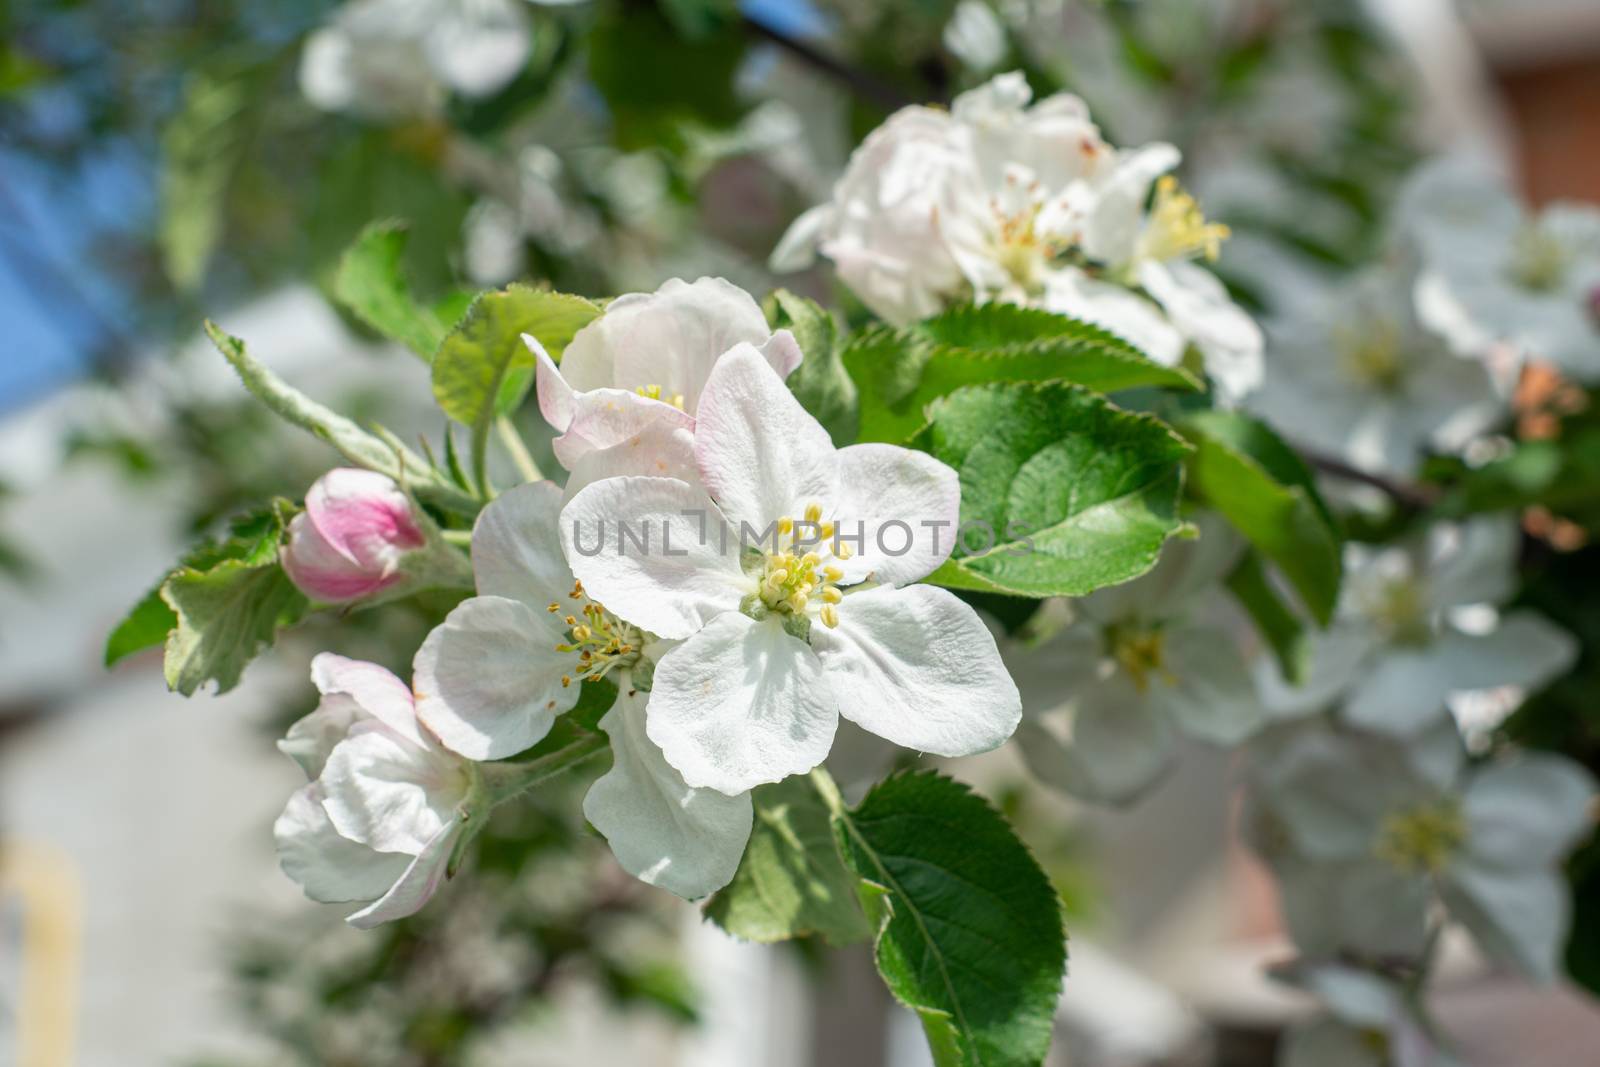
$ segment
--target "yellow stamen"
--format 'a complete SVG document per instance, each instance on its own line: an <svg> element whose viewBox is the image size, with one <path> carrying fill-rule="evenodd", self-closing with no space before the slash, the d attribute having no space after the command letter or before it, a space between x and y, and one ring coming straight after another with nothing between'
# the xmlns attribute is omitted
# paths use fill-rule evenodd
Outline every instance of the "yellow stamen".
<svg viewBox="0 0 1600 1067"><path fill-rule="evenodd" d="M1231 229L1223 224L1207 222L1196 200L1181 188L1175 176L1167 175L1158 180L1150 213L1141 242L1142 258L1160 261L1188 258L1200 253L1209 261L1215 261L1220 255L1221 242L1231 237Z"/></svg>
<svg viewBox="0 0 1600 1067"><path fill-rule="evenodd" d="M839 623L839 618L838 611L832 602L824 606L819 612L819 616L822 622L830 628L836 628Z"/></svg>
<svg viewBox="0 0 1600 1067"><path fill-rule="evenodd" d="M822 515L822 508L820 504L816 502L812 502L807 505L805 509L804 514L806 521L814 524L820 522Z"/></svg>
<svg viewBox="0 0 1600 1067"><path fill-rule="evenodd" d="M821 597L827 604L832 605L840 603L842 599L842 593L836 588L831 586L827 586L822 589Z"/></svg>

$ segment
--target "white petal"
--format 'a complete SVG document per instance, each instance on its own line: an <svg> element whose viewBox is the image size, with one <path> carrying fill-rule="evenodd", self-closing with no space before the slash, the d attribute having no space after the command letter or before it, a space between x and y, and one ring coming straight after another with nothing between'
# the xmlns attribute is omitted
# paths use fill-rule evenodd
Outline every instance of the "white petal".
<svg viewBox="0 0 1600 1067"><path fill-rule="evenodd" d="M1258 388L1264 375L1264 339L1257 323L1232 301L1224 286L1214 275L1191 263L1177 262L1168 264L1146 263L1139 270L1142 286L1162 307L1173 325L1200 349L1206 370L1223 396L1236 399Z"/></svg>
<svg viewBox="0 0 1600 1067"><path fill-rule="evenodd" d="M311 899L323 902L370 901L384 894L411 862L411 856L397 853L381 853L338 834L322 805L321 786L314 781L292 795L284 811L274 823L273 831L281 868Z"/></svg>
<svg viewBox="0 0 1600 1067"><path fill-rule="evenodd" d="M1145 208L1151 187L1157 178L1176 167L1181 160L1180 152L1169 144L1153 143L1119 155L1114 169L1096 189L1096 197L1083 242L1085 252L1092 258L1116 267L1130 262L1145 222Z"/></svg>
<svg viewBox="0 0 1600 1067"><path fill-rule="evenodd" d="M1510 598L1516 588L1516 557L1520 547L1520 529L1515 519L1507 515L1475 519L1458 525L1435 526L1429 545L1428 585L1434 607L1484 603L1498 604Z"/></svg>
<svg viewBox="0 0 1600 1067"><path fill-rule="evenodd" d="M1070 736L1064 743L1042 720L1027 719L1017 730L1018 740L1025 763L1041 781L1087 800L1121 805L1133 801L1165 774L1174 754L1174 736L1168 719L1120 673L1085 689L1074 702Z"/></svg>
<svg viewBox="0 0 1600 1067"><path fill-rule="evenodd" d="M735 611L716 616L704 629L665 655L656 666L647 714L647 734L691 787L714 789L731 796L815 767L827 756L837 726L838 710L817 656L805 643L787 634L775 616L758 623Z"/></svg>
<svg viewBox="0 0 1600 1067"><path fill-rule="evenodd" d="M1144 297L1119 286L1083 275L1074 269L1064 269L1053 273L1048 280L1044 304L1047 310L1075 317L1099 326L1133 345L1155 362L1174 367L1181 361L1187 344L1181 332L1170 323L1160 307Z"/></svg>
<svg viewBox="0 0 1600 1067"><path fill-rule="evenodd" d="M454 822L441 828L415 857L387 893L367 907L347 917L351 925L364 929L414 914L421 909L434 894L447 876L449 862L460 834L460 822Z"/></svg>
<svg viewBox="0 0 1600 1067"><path fill-rule="evenodd" d="M1244 740L1262 726L1265 716L1250 673L1227 632L1180 625L1169 630L1164 638L1163 665L1172 678L1150 677L1151 694L1188 736L1219 745L1232 746Z"/></svg>
<svg viewBox="0 0 1600 1067"><path fill-rule="evenodd" d="M795 517L811 501L829 505L836 485L835 451L825 430L800 404L755 348L742 346L723 357L712 372L697 413L696 456L703 484L733 523L747 522L759 528L783 516Z"/></svg>
<svg viewBox="0 0 1600 1067"><path fill-rule="evenodd" d="M517 600L538 611L546 611L550 603L561 603L566 614L575 606L568 598L574 579L563 554L558 528L564 492L549 481L522 484L502 493L480 512L472 533L472 560L478 594Z"/></svg>
<svg viewBox="0 0 1600 1067"><path fill-rule="evenodd" d="M1356 953L1379 957L1419 957L1425 944L1430 893L1426 877L1404 875L1389 864L1368 859L1340 862L1309 862L1297 858L1274 864L1284 918L1296 947L1302 954L1316 958L1339 958L1341 954Z"/></svg>
<svg viewBox="0 0 1600 1067"><path fill-rule="evenodd" d="M639 879L687 899L701 898L729 883L739 864L752 828L753 810L749 795L727 796L714 790L690 788L646 734L646 694L629 689L626 678L616 704L599 723L612 742L613 767L593 784L583 800L583 815L606 837L620 865Z"/></svg>
<svg viewBox="0 0 1600 1067"><path fill-rule="evenodd" d="M814 263L820 240L832 225L836 212L833 204L825 203L810 208L794 220L779 241L768 259L769 269L776 273L787 273L807 269Z"/></svg>
<svg viewBox="0 0 1600 1067"><path fill-rule="evenodd" d="M1296 718L1318 713L1326 709L1358 680L1378 645L1378 640L1368 625L1335 623L1332 627L1313 636L1310 645L1310 669L1303 683L1295 686L1284 679L1275 661L1270 657L1261 657L1257 662L1256 679L1262 703L1275 715L1284 718Z"/></svg>
<svg viewBox="0 0 1600 1067"><path fill-rule="evenodd" d="M498 759L521 752L544 738L556 717L577 703L579 685L561 686L561 677L575 670L576 656L555 649L566 640L565 630L549 611L500 597L475 597L462 602L430 633L414 657L413 670L419 713L424 723L449 749L473 759Z"/></svg>
<svg viewBox="0 0 1600 1067"><path fill-rule="evenodd" d="M1591 827L1591 803L1595 795L1595 782L1581 766L1560 756L1529 753L1509 761L1491 763L1474 773L1463 803L1468 826L1468 850L1473 863L1513 871L1543 868L1558 862Z"/></svg>
<svg viewBox="0 0 1600 1067"><path fill-rule="evenodd" d="M523 333L521 337L526 346L533 352L536 362L536 392L541 413L552 428L559 434L567 430L575 416L575 391L542 345L529 334Z"/></svg>
<svg viewBox="0 0 1600 1067"><path fill-rule="evenodd" d="M579 491L594 482L613 477L642 476L671 478L698 485L699 477L694 457L692 429L664 420L656 420L622 442L588 452L572 464L565 488L565 499L570 500Z"/></svg>
<svg viewBox="0 0 1600 1067"><path fill-rule="evenodd" d="M570 470L591 453L615 447L639 435L660 427L692 430L695 421L682 410L665 401L644 396L632 391L613 388L602 388L575 395L572 406L572 418L565 432L552 442L552 449L563 466Z"/></svg>
<svg viewBox="0 0 1600 1067"><path fill-rule="evenodd" d="M1575 661L1579 650L1576 638L1535 612L1519 610L1504 615L1494 631L1480 636L1448 631L1439 639L1440 657L1447 662L1453 691L1493 688L1508 685L1535 690L1567 671Z"/></svg>
<svg viewBox="0 0 1600 1067"><path fill-rule="evenodd" d="M994 640L973 609L945 589L917 585L899 589L884 587L847 595L838 606L840 626L831 629L815 621L811 630L812 644L836 696L840 714L871 732L908 749L949 757L965 756L995 749L1011 735L1021 718L1021 699L999 656Z"/></svg>
<svg viewBox="0 0 1600 1067"><path fill-rule="evenodd" d="M1466 926L1485 953L1496 960L1515 966L1536 980L1550 983L1560 974L1560 957L1569 924L1570 902L1566 881L1551 870L1503 870L1468 860L1452 868L1440 889L1451 916Z"/></svg>
<svg viewBox="0 0 1600 1067"><path fill-rule="evenodd" d="M369 715L418 746L427 744L419 729L411 690L398 677L379 665L350 659L331 653L321 653L313 659L311 667L312 680L320 692L326 695L340 693L348 695Z"/></svg>
<svg viewBox="0 0 1600 1067"><path fill-rule="evenodd" d="M429 60L444 82L457 92L473 97L489 95L512 80L524 65L531 47L531 33L522 5L512 0L476 0L474 4L450 5L445 7L429 27L425 42Z"/></svg>
<svg viewBox="0 0 1600 1067"><path fill-rule="evenodd" d="M465 770L445 754L418 748L375 723L361 723L334 749L319 780L323 791L323 806L339 834L383 852L401 852L414 855L422 851L439 829L453 821L455 808L465 795L467 782Z"/></svg>
<svg viewBox="0 0 1600 1067"><path fill-rule="evenodd" d="M1398 737L1414 736L1449 715L1444 702L1453 687L1448 662L1434 646L1420 649L1397 648L1375 658L1354 685L1343 710L1344 718L1362 729Z"/></svg>
<svg viewBox="0 0 1600 1067"><path fill-rule="evenodd" d="M623 477L597 481L578 492L563 510L561 532L566 555L589 596L620 617L661 637L682 638L690 635L718 614L735 609L756 586L740 567L740 531L727 528L718 509L701 489L670 478Z"/></svg>
<svg viewBox="0 0 1600 1067"><path fill-rule="evenodd" d="M283 738L277 742L277 748L296 762L312 781L320 775L328 755L354 724L367 716L358 703L347 694L335 693L323 697L317 708L291 725Z"/></svg>
<svg viewBox="0 0 1600 1067"><path fill-rule="evenodd" d="M861 543L850 542L855 554L841 564L849 581L864 580L868 574L882 584L906 585L931 573L951 555L960 523L960 481L955 471L927 454L885 444L868 443L844 448L837 453L838 485L835 508L830 518L838 523L841 536L862 536Z"/></svg>

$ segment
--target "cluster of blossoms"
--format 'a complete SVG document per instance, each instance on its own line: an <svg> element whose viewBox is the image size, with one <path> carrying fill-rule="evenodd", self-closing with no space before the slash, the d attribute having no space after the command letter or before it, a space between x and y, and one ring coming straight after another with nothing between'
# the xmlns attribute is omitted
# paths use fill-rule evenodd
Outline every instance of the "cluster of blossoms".
<svg viewBox="0 0 1600 1067"><path fill-rule="evenodd" d="M1205 219L1198 205L1170 173L1182 159L1176 147L1160 143L1124 151L1105 142L1080 99L1062 93L1029 106L1031 91L1021 73L1006 73L956 98L949 111L911 106L896 113L858 147L831 200L800 216L773 255L775 268L802 267L817 250L832 261L840 277L867 306L889 323L908 324L956 304L997 300L1038 307L1101 325L1138 346L1155 361L1176 366L1194 350L1219 390L1228 397L1243 396L1258 384L1262 371L1262 336L1251 318L1233 303L1221 283L1195 260L1216 258L1228 229Z"/></svg>
<svg viewBox="0 0 1600 1067"><path fill-rule="evenodd" d="M711 893L732 878L752 827L751 789L811 770L828 756L841 715L901 746L946 757L973 754L1001 745L1020 720L1020 699L988 630L971 608L946 590L915 583L948 558L953 538L897 541L883 527L954 529L961 496L955 472L927 455L883 444L837 448L783 384L802 356L791 334L771 331L751 297L717 278L621 297L572 340L559 368L534 339L541 408L557 432L556 453L572 475L565 490L541 481L507 490L481 511L471 538L476 588L427 639L414 657L414 694L381 668L323 656L314 672L324 703L283 742L313 780L293 801L276 828L285 869L319 900L378 900L351 918L370 923L414 911L438 884L457 844L496 802L537 778L539 762L502 761L533 748L578 701L586 683L614 682L616 702L599 722L612 744L612 768L591 787L583 809L631 874L690 899ZM358 584L326 559L366 573L374 593L429 543L394 487L338 471L309 495L306 521L290 533L284 565L314 598L348 599ZM329 496L355 529L326 534Z"/></svg>

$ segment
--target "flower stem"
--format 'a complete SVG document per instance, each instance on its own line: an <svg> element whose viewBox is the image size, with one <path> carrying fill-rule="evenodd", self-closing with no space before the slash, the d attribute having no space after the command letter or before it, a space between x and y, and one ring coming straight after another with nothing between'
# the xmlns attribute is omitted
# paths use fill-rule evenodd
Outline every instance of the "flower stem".
<svg viewBox="0 0 1600 1067"><path fill-rule="evenodd" d="M485 797L491 807L498 805L568 771L605 750L609 744L608 738L602 733L588 733L579 739L547 755L525 762L499 762L479 764L478 769Z"/></svg>
<svg viewBox="0 0 1600 1067"><path fill-rule="evenodd" d="M496 431L516 467L525 480L530 482L543 480L543 475L538 465L527 448L523 439L508 416L500 416L496 421Z"/></svg>
<svg viewBox="0 0 1600 1067"><path fill-rule="evenodd" d="M812 783L833 817L843 817L846 813L846 806L841 793L835 781L823 765L818 765L809 772Z"/></svg>

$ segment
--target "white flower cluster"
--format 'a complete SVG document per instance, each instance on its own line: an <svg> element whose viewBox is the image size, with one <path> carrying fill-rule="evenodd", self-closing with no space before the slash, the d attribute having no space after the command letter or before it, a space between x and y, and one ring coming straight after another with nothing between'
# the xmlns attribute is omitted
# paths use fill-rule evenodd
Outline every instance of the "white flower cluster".
<svg viewBox="0 0 1600 1067"><path fill-rule="evenodd" d="M577 702L584 683L612 679L619 696L599 724L610 738L613 762L585 799L584 810L631 874L688 898L704 896L732 878L752 827L751 789L814 768L828 756L840 716L898 744L944 757L978 753L1000 745L1019 723L1021 702L990 634L971 608L944 589L915 584L949 557L960 507L956 473L924 454L881 444L837 449L783 383L802 357L791 334L771 331L751 297L718 278L621 297L573 339L558 368L534 339L541 409L557 432L556 453L572 474L566 491L544 481L508 490L483 509L471 537L476 588L426 640L414 659L414 693L378 667L322 657L314 673L325 700L284 742L312 778L277 825L284 868L318 900L372 900L352 921L375 922L414 911L440 882L457 840L520 780L515 756L536 745Z"/></svg>
<svg viewBox="0 0 1600 1067"><path fill-rule="evenodd" d="M798 218L772 258L779 270L803 267L816 250L832 260L842 280L876 313L890 323L907 324L963 302L1008 301L1072 315L1116 332L1162 364L1178 365L1193 348L1221 393L1236 398L1256 387L1262 372L1262 338L1252 319L1233 303L1219 281L1195 261L1216 258L1228 228L1207 221L1194 200L1169 173L1181 162L1178 149L1163 143L1125 151L1105 143L1081 99L1059 94L1029 106L1031 93L1022 74L1013 71L959 96L949 111L917 106L898 111L858 147L831 200Z"/></svg>

